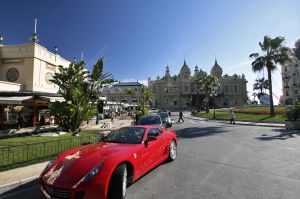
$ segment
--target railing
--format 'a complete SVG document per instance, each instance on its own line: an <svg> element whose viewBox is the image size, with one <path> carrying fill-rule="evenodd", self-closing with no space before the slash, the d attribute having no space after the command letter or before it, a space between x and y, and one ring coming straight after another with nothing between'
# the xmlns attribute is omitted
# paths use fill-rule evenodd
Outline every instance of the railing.
<svg viewBox="0 0 300 199"><path fill-rule="evenodd" d="M69 149L73 148L90 143L95 143L99 141L99 137L95 136L88 136L84 137L79 137L67 139L64 139L49 141L20 145L0 147L0 170L4 170L8 167L14 167L31 162L37 162L48 159L60 153Z"/></svg>

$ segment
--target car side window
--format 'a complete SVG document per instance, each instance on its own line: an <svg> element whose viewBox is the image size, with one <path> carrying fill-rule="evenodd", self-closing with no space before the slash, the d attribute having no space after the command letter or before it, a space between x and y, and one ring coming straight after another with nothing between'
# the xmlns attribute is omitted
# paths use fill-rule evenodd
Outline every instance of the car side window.
<svg viewBox="0 0 300 199"><path fill-rule="evenodd" d="M148 135L146 136L151 137L149 136L156 137L160 135L160 133L159 129L155 128L151 128L150 130L149 128Z"/></svg>

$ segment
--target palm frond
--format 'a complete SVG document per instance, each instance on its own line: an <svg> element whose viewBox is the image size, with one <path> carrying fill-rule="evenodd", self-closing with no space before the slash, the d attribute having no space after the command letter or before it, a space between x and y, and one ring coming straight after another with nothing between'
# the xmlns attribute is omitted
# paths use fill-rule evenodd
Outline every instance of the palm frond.
<svg viewBox="0 0 300 199"><path fill-rule="evenodd" d="M249 55L249 58L254 59L258 57L259 57L259 53L253 53Z"/></svg>
<svg viewBox="0 0 300 199"><path fill-rule="evenodd" d="M252 67L252 71L254 72L257 72L262 71L266 64L266 60L265 57L262 56L257 58L251 63Z"/></svg>
<svg viewBox="0 0 300 199"><path fill-rule="evenodd" d="M270 44L270 45L272 49L276 49L280 48L283 44L283 43L285 40L285 38L283 37L277 37L273 39L271 39Z"/></svg>

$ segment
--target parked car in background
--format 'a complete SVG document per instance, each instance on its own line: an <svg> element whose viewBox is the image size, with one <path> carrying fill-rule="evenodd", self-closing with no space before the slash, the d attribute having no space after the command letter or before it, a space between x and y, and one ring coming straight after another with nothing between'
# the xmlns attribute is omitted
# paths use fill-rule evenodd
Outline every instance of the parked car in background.
<svg viewBox="0 0 300 199"><path fill-rule="evenodd" d="M155 108L152 108L151 111L153 113L157 113L159 110Z"/></svg>
<svg viewBox="0 0 300 199"><path fill-rule="evenodd" d="M107 198L124 199L126 195L127 186L135 181L166 160L172 161L176 159L177 153L177 140L175 132L156 126L131 126L122 128L111 132L98 143L94 144L90 144L69 150L62 153L54 160L49 163L40 176L41 190L47 198L52 198L89 199L102 199Z"/></svg>
<svg viewBox="0 0 300 199"><path fill-rule="evenodd" d="M161 127L166 127L164 123L163 123L159 114L153 114L151 115L145 115L140 118L139 117L138 125L153 125Z"/></svg>
<svg viewBox="0 0 300 199"><path fill-rule="evenodd" d="M171 118L169 117L169 113L167 112L160 112L159 114L164 125L168 128L172 126Z"/></svg>

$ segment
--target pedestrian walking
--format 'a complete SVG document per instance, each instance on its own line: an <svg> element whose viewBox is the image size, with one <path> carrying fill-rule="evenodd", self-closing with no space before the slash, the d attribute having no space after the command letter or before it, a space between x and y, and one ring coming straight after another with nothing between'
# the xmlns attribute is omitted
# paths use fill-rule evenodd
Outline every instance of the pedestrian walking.
<svg viewBox="0 0 300 199"><path fill-rule="evenodd" d="M235 114L233 110L232 109L230 113L231 115L230 124L236 125L235 124Z"/></svg>
<svg viewBox="0 0 300 199"><path fill-rule="evenodd" d="M114 122L114 112L112 112L111 115L111 122Z"/></svg>
<svg viewBox="0 0 300 199"><path fill-rule="evenodd" d="M45 126L45 117L43 113L42 113L40 117L40 118L39 122L40 126Z"/></svg>
<svg viewBox="0 0 300 199"><path fill-rule="evenodd" d="M135 114L135 124L138 125L139 120L139 116L137 111Z"/></svg>
<svg viewBox="0 0 300 199"><path fill-rule="evenodd" d="M181 110L180 110L179 114L179 118L178 122L180 122L182 119L182 122L184 122L183 118L183 114Z"/></svg>
<svg viewBox="0 0 300 199"><path fill-rule="evenodd" d="M24 124L24 119L23 115L19 114L17 118L18 124L18 128L20 128L18 129L23 128Z"/></svg>
<svg viewBox="0 0 300 199"><path fill-rule="evenodd" d="M169 109L168 114L170 118L171 115L171 111Z"/></svg>

